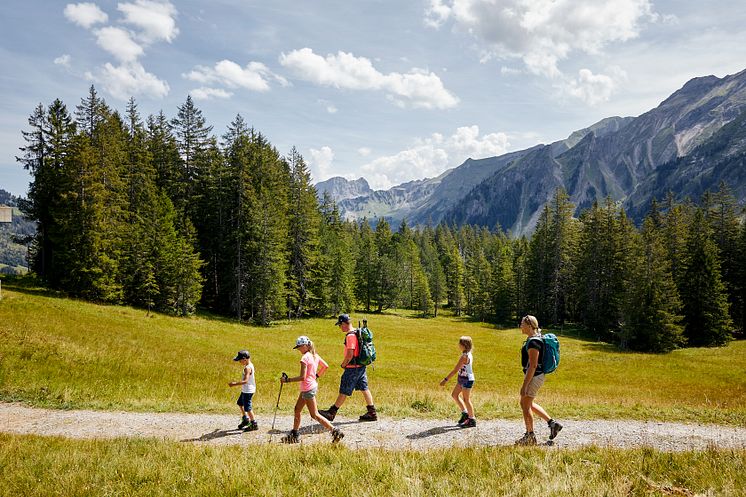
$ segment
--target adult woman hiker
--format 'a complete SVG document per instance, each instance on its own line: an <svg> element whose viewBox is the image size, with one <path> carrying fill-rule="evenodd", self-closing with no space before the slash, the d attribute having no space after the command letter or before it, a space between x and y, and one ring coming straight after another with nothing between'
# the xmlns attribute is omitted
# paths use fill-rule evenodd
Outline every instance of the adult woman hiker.
<svg viewBox="0 0 746 497"><path fill-rule="evenodd" d="M526 431L524 435L514 443L518 445L536 445L536 438L534 433L533 412L548 422L550 433L549 439L553 440L562 428L561 424L552 419L542 407L534 402L535 398L545 379L543 368L544 343L542 337L537 318L530 315L525 315L520 322L521 332L528 337L521 348L521 362L524 375L524 379L520 391L520 400Z"/></svg>

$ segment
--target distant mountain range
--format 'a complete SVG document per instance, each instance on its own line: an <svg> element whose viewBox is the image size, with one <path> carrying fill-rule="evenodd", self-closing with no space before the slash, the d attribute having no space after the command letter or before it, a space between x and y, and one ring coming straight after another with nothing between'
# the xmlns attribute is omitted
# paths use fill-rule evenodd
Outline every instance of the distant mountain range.
<svg viewBox="0 0 746 497"><path fill-rule="evenodd" d="M564 140L498 156L476 160L470 159L435 178L409 182L384 191L373 191L363 178L353 181L335 178L316 184L320 196L327 190L337 202L344 217L352 219L385 217L395 225L405 218L412 224L447 222L494 227L498 225L518 235L532 232L541 209L558 187L564 187L579 211L608 196L624 206L632 217L639 221L654 198L662 199L671 190L679 199L688 196L697 199L705 190L716 190L721 181L728 183L739 202L746 201L746 71L721 78L709 76L692 79L657 107L637 117L609 117L585 129L576 131Z"/></svg>

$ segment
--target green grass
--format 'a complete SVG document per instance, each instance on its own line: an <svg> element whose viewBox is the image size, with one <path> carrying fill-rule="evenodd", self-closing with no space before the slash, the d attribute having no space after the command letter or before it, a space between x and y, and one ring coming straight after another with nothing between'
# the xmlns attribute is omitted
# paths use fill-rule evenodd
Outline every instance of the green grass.
<svg viewBox="0 0 746 497"><path fill-rule="evenodd" d="M632 496L667 495L710 495L737 496L746 494L746 451L709 450L700 452L662 453L648 449L622 450L591 448L558 451L535 448L450 448L423 453L403 451L363 450L356 451L324 444L316 446L261 446L248 448L236 446L209 446L140 439L82 440L28 436L0 435L0 496L92 495L195 496L357 495L361 496L532 495Z"/></svg>
<svg viewBox="0 0 746 497"><path fill-rule="evenodd" d="M258 413L270 413L276 400L280 371L297 372L299 354L291 348L300 333L312 337L321 355L334 367L321 381L319 403L324 407L335 399L338 386L343 336L328 318L283 323L267 328L252 327L211 316L182 319L126 307L97 305L57 296L42 290L20 286L12 280L4 280L0 314L0 401L22 401L34 406L145 411L234 412L238 388L228 389L227 382L238 378L240 368L231 360L238 349L249 348L256 366L258 387L255 404ZM666 355L621 353L609 345L563 336L561 367L550 376L538 399L556 418L621 418L722 423L746 427L746 342L734 342L723 348L678 350ZM498 330L489 325L446 316L435 319L418 319L406 313L369 316L369 324L374 331L379 360L369 375L372 393L383 416L442 418L452 416L455 408L447 390L437 385L458 359L457 337L467 334L474 338L476 383L473 396L479 418L519 418L518 393L522 379L518 352L523 339L517 329ZM354 415L362 410L362 399L358 393L341 412ZM289 412L295 396L295 388L283 395L282 410Z"/></svg>

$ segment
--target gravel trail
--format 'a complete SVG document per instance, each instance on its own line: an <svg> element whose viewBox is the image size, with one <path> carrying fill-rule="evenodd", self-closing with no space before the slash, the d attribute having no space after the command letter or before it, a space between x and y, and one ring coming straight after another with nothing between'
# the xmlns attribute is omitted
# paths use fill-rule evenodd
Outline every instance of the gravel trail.
<svg viewBox="0 0 746 497"><path fill-rule="evenodd" d="M280 437L292 427L292 416L278 414L274 432L270 432L271 416L257 416L260 430L253 432L243 432L235 429L240 416L208 414L111 412L78 410L53 410L32 408L16 403L0 403L0 433L29 434L85 439L102 439L120 437L157 438L199 444L248 445L280 442ZM623 448L650 447L664 451L701 450L709 447L746 449L746 428L716 425L620 420L561 420L564 428L553 443L554 448L572 448L592 445ZM510 446L525 431L520 420L478 420L477 428L459 429L454 420L388 419L365 423L341 416L333 423L345 433L342 443L351 448L375 448L425 450L458 446ZM329 443L331 437L304 412L301 428L301 443ZM540 443L547 440L548 430L545 423L538 421L536 432Z"/></svg>

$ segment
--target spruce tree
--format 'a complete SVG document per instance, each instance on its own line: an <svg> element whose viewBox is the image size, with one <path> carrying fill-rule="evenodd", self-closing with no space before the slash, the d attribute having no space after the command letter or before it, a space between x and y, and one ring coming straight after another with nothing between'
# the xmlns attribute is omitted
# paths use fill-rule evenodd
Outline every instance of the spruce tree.
<svg viewBox="0 0 746 497"><path fill-rule="evenodd" d="M320 277L318 265L319 251L319 231L321 218L318 206L316 190L312 184L310 174L303 158L293 146L288 158L290 170L289 223L289 266L287 289L287 299L288 311L295 316L302 316L307 314L311 303L314 299L313 290L318 287L317 281Z"/></svg>
<svg viewBox="0 0 746 497"><path fill-rule="evenodd" d="M355 295L358 302L362 305L366 312L371 312L375 297L378 293L378 280L377 276L378 258L378 252L374 234L367 219L364 218L359 225L359 239L356 245L355 284Z"/></svg>
<svg viewBox="0 0 746 497"><path fill-rule="evenodd" d="M729 314L726 290L721 278L718 250L702 209L697 209L694 215L686 245L686 256L680 293L684 306L685 335L690 346L716 346L723 345L730 339L733 327Z"/></svg>
<svg viewBox="0 0 746 497"><path fill-rule="evenodd" d="M632 276L624 299L622 325L620 335L620 347L647 352L667 352L684 344L681 310L682 306L670 267L667 251L660 236L654 213L646 218L640 234L633 237L635 243L633 252L630 256L633 262Z"/></svg>

